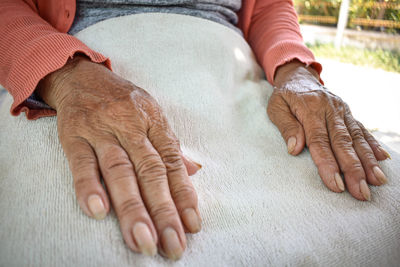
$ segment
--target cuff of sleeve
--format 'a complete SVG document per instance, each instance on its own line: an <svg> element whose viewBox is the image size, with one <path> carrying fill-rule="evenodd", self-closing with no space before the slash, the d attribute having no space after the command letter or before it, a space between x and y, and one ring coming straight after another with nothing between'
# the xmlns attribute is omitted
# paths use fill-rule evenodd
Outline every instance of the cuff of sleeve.
<svg viewBox="0 0 400 267"><path fill-rule="evenodd" d="M81 53L90 58L90 60L96 63L102 63L111 70L111 64L110 60L101 54L92 50L75 37L67 34L56 32L45 36L25 50L19 57L12 66L9 78L7 82L11 90L15 92L14 96L14 100L10 111L12 115L16 116L23 112L25 112L28 119L32 120L41 117L52 116L56 115L56 111L52 109L47 109L43 108L37 109L33 107L26 100L31 96L40 80L50 73L54 72L64 66L69 58L71 58L77 53Z"/></svg>
<svg viewBox="0 0 400 267"><path fill-rule="evenodd" d="M266 73L267 79L271 84L274 84L275 73L278 67L286 63L296 59L305 64L314 68L318 73L320 75L322 71L322 65L316 61L314 56L312 52L301 42L291 41L283 41L276 44L269 49L265 54L262 63L264 69ZM324 84L322 80L320 79L320 83Z"/></svg>

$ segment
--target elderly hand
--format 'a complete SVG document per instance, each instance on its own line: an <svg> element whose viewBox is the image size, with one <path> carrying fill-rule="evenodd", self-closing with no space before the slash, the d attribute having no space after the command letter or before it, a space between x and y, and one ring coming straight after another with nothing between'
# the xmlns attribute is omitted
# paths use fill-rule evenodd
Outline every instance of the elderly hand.
<svg viewBox="0 0 400 267"><path fill-rule="evenodd" d="M196 192L188 176L200 169L197 165L183 156L177 139L167 122L166 118L158 104L146 91L123 79L100 64L93 63L83 57L77 56L61 69L47 76L38 86L38 92L46 102L57 110L57 117L59 138L69 163L74 179L76 196L80 206L87 215L99 219L104 218L109 210L109 197L119 219L121 232L126 243L132 250L148 255L155 255L158 243L160 252L172 259L178 259L182 254L186 245L185 230L194 233L201 229L201 221L199 213ZM108 195L102 186L100 176L104 179Z"/></svg>
<svg viewBox="0 0 400 267"><path fill-rule="evenodd" d="M275 78L275 88L268 104L267 112L270 119L278 128L287 144L289 153L293 155L299 154L306 144L317 167L320 176L327 187L334 192L341 192L346 190L340 174L343 173L346 186L351 195L359 200L370 200L370 192L367 183L378 186L386 183L387 179L376 161L388 159L389 155L379 144L376 140L365 128L361 123L354 119L347 104L340 98L330 92L319 83L319 77L316 71L297 61L293 61L280 67L277 71Z"/></svg>

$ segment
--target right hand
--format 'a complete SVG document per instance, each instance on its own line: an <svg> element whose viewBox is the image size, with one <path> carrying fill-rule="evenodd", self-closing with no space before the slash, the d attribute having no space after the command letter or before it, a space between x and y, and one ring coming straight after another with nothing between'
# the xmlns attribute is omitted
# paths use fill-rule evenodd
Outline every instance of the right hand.
<svg viewBox="0 0 400 267"><path fill-rule="evenodd" d="M126 244L134 251L153 256L157 251L157 244L161 253L174 260L180 258L186 246L185 230L192 233L200 232L201 224L197 196L188 174L193 174L202 167L182 155L179 143L159 105L147 92L115 74L101 64L94 63L82 56L76 56L62 68L48 75L40 82L37 91L44 101L56 110L59 138L69 163L74 180L76 196L80 206L87 215L99 219L104 218L109 211L110 199L120 223L120 228ZM101 184L101 176L104 180L108 195Z"/></svg>

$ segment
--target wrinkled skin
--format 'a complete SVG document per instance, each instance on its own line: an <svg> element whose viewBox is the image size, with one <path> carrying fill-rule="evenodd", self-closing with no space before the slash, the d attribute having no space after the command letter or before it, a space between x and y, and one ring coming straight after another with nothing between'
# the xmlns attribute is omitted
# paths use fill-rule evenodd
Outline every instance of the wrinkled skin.
<svg viewBox="0 0 400 267"><path fill-rule="evenodd" d="M297 155L307 146L314 162L318 168L319 174L326 186L334 192L343 192L346 186L351 195L358 200L370 200L370 191L367 184L379 186L387 182L387 178L379 167L378 161L388 159L389 155L361 123L354 119L347 104L339 97L333 94L320 84L318 73L314 70L297 61L293 61L280 67L276 72L274 91L268 103L267 112L270 119L277 126L288 146L288 152L293 155ZM344 175L345 183L344 185L340 173Z"/></svg>
<svg viewBox="0 0 400 267"><path fill-rule="evenodd" d="M91 62L83 57L77 56L61 69L45 77L38 87L38 92L45 102L57 110L57 121L59 138L73 174L76 196L82 210L89 216L99 219L104 218L110 209L110 200L119 219L122 235L127 245L134 251L141 252L147 255L154 255L158 249L161 254L175 260L181 257L186 245L185 231L195 233L201 229L201 221L197 201L197 196L188 174L194 174L200 167L182 154L178 141L167 122L166 118L155 100L144 90L118 76L102 65ZM101 184L101 176L105 181L107 193Z"/></svg>
<svg viewBox="0 0 400 267"><path fill-rule="evenodd" d="M197 233L201 228L201 220L198 208L196 193L188 176L193 174L201 167L182 154L178 142L157 102L143 89L118 76L100 64L93 63L81 56L76 56L62 68L48 75L40 82L37 91L44 101L57 110L57 118L59 138L69 163L73 177L77 199L82 210L89 216L99 219L106 217L112 203L118 217L122 234L127 245L134 251L153 256L157 250L163 255L175 260L181 257L186 245L185 232ZM372 169L378 166L377 161L388 158L386 153L360 123L354 120L346 104L338 97L330 93L318 83L318 73L298 62L291 62L279 67L274 81L276 86L268 105L268 115L281 132L288 145L288 152L293 155L299 154L306 144L325 184L333 191L340 192L345 189L335 174L343 172L349 192L356 198L362 200L370 199L368 185L362 185L362 180L374 185L382 185L385 181L384 173ZM100 183L103 178L107 192Z"/></svg>

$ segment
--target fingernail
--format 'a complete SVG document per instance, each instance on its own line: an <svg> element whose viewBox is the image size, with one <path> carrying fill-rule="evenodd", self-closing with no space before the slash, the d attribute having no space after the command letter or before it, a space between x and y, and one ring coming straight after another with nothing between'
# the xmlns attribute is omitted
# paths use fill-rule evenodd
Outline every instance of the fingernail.
<svg viewBox="0 0 400 267"><path fill-rule="evenodd" d="M370 191L367 184L365 180L364 179L360 181L360 189L361 193L366 200L369 201L370 201L371 198Z"/></svg>
<svg viewBox="0 0 400 267"><path fill-rule="evenodd" d="M290 137L288 140L288 153L291 154L294 150L296 145L296 141L297 142L295 137Z"/></svg>
<svg viewBox="0 0 400 267"><path fill-rule="evenodd" d="M386 184L388 181L385 175L382 171L378 166L374 166L376 167L373 167L373 171L375 176L382 184Z"/></svg>
<svg viewBox="0 0 400 267"><path fill-rule="evenodd" d="M148 227L145 223L141 222L137 222L134 226L132 232L133 232L133 236L141 252L145 255L150 256L154 256L157 252L157 248L149 228Z"/></svg>
<svg viewBox="0 0 400 267"><path fill-rule="evenodd" d="M168 227L163 231L162 238L162 243L163 249L168 258L172 259L173 260L177 260L181 257L183 253L183 249L180 243L180 241L178 235L176 231L170 227Z"/></svg>
<svg viewBox="0 0 400 267"><path fill-rule="evenodd" d="M379 148L386 156L388 158L391 160L392 159L390 155L384 148L380 146Z"/></svg>
<svg viewBox="0 0 400 267"><path fill-rule="evenodd" d="M343 192L345 189L345 187L342 179L339 173L335 173L334 177L338 188Z"/></svg>
<svg viewBox="0 0 400 267"><path fill-rule="evenodd" d="M103 202L99 196L97 195L90 195L88 199L88 207L92 214L95 219L100 220L104 219L106 216L106 211Z"/></svg>
<svg viewBox="0 0 400 267"><path fill-rule="evenodd" d="M198 169L201 169L202 167L203 166L199 163L190 158L191 157L185 156L187 159L198 167Z"/></svg>
<svg viewBox="0 0 400 267"><path fill-rule="evenodd" d="M182 213L182 218L184 222L185 225L191 233L196 233L200 231L201 229L201 221L199 217L193 208L186 208Z"/></svg>

